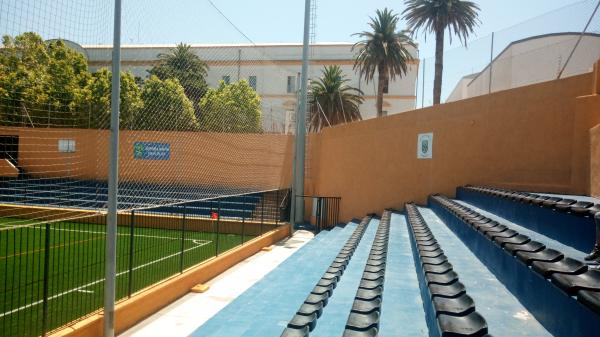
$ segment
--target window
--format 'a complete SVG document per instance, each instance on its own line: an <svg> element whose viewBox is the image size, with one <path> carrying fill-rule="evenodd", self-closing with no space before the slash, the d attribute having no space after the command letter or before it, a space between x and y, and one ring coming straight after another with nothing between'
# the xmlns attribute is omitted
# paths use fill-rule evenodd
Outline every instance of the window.
<svg viewBox="0 0 600 337"><path fill-rule="evenodd" d="M256 90L257 86L257 77L255 76L249 76L249 81L248 81L250 86L255 90Z"/></svg>
<svg viewBox="0 0 600 337"><path fill-rule="evenodd" d="M295 87L296 77L294 76L287 76L287 93L295 93L296 89Z"/></svg>
<svg viewBox="0 0 600 337"><path fill-rule="evenodd" d="M225 84L230 84L230 80L231 80L229 75L224 75L226 76L222 76L222 79Z"/></svg>
<svg viewBox="0 0 600 337"><path fill-rule="evenodd" d="M383 93L386 94L390 93L389 92L389 79L386 79L384 83L383 89Z"/></svg>
<svg viewBox="0 0 600 337"><path fill-rule="evenodd" d="M59 139L58 142L58 151L64 153L71 153L75 152L75 140L71 139Z"/></svg>

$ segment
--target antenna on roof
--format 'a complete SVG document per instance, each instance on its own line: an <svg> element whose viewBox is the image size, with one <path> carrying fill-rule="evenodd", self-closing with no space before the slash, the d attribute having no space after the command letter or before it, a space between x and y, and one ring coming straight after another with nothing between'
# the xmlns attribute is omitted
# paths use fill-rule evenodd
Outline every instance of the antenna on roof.
<svg viewBox="0 0 600 337"><path fill-rule="evenodd" d="M310 45L310 59L314 59L314 45L316 42L316 28L317 6L317 0L312 0L311 2L310 13L310 39L309 37Z"/></svg>

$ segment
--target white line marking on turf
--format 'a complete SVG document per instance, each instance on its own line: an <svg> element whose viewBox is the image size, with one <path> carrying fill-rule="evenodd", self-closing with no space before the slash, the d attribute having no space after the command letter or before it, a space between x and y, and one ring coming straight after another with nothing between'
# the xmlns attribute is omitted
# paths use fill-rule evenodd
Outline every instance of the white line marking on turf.
<svg viewBox="0 0 600 337"><path fill-rule="evenodd" d="M51 228L51 230L60 231L75 232L95 234L101 234L105 235L106 233L105 232L95 231L78 230L74 229L56 228ZM140 237L151 238L162 239L177 240L181 240L181 237L174 237L160 236L150 235L138 234L134 234L134 237ZM130 233L117 233L118 236L130 236ZM183 239L186 241L198 241L195 239ZM34 229L45 230L45 228L34 227L36 228Z"/></svg>
<svg viewBox="0 0 600 337"><path fill-rule="evenodd" d="M52 296L48 298L48 301L67 295L74 292L85 292L85 288L104 282L105 278L103 278L84 285L66 291ZM43 303L43 300L40 300L0 314L0 318L4 317L23 310L36 306ZM132 270L137 270L179 255L182 253L178 252L161 258L133 268ZM184 253L188 251L202 247L208 244L212 243L212 241L200 240L192 240L195 241L206 241L195 246L184 250ZM116 274L116 278L129 272L130 271L126 270Z"/></svg>

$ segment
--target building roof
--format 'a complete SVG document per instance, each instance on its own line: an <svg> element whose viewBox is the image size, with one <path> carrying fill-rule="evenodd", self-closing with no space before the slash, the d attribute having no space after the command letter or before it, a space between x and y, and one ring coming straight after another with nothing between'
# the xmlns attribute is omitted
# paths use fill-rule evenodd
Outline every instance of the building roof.
<svg viewBox="0 0 600 337"><path fill-rule="evenodd" d="M516 45L528 42L529 41L541 39L549 37L560 36L577 36L596 37L600 38L600 34L592 33L586 33L582 34L581 32L563 32L559 33L553 33L533 36L519 40L514 41L509 44L483 69L473 77L471 81L468 85L472 83L476 80L484 73L499 59L507 53L510 49Z"/></svg>

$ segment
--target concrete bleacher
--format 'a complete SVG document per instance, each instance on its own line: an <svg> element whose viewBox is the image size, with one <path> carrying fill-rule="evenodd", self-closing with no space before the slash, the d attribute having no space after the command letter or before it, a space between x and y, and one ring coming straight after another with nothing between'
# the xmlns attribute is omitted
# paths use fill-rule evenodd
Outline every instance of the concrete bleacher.
<svg viewBox="0 0 600 337"><path fill-rule="evenodd" d="M595 270L597 263L584 263L583 258L594 242L588 236L594 224L594 201L557 196L545 205L530 202L540 197L531 193L485 193L473 187L457 188L456 200L439 194L430 196L428 205L403 204L404 211L384 210L380 218L372 216L323 232L209 321L197 329L193 336L490 336L593 336L600 330L600 271ZM562 235L566 228L548 228L566 222L573 233ZM536 215L547 221L543 224Z"/></svg>
<svg viewBox="0 0 600 337"><path fill-rule="evenodd" d="M5 179L0 179L0 203L87 209L103 209L107 207L107 183L103 181L63 179L44 178L36 179ZM118 199L118 209L152 208L147 211L158 213L183 213L183 205L155 207L158 200L168 199L183 202L193 194L194 199L208 199L216 195L213 188L161 186L153 184L121 183ZM210 217L211 213L219 211L221 217L238 218L249 218L253 217L255 210L260 207L264 195L260 193L252 193L247 195L223 197L213 200L204 200L185 203L185 212L190 215ZM145 193L139 193L142 189Z"/></svg>
<svg viewBox="0 0 600 337"><path fill-rule="evenodd" d="M336 227L329 231L322 231L293 255L282 263L273 271L240 296L228 306L194 332L191 336L279 336L319 280L325 273L336 256L359 224L352 222L343 227ZM328 246L326 250L320 249L324 246Z"/></svg>

